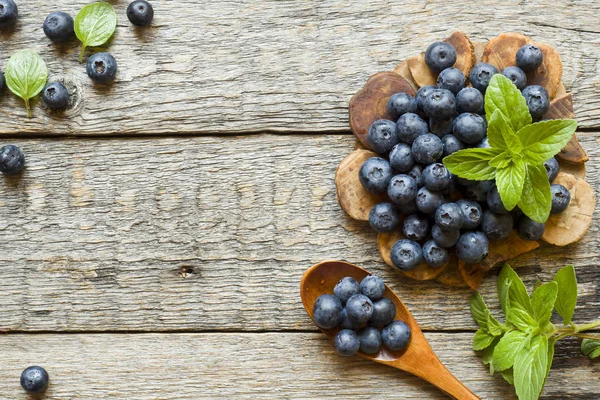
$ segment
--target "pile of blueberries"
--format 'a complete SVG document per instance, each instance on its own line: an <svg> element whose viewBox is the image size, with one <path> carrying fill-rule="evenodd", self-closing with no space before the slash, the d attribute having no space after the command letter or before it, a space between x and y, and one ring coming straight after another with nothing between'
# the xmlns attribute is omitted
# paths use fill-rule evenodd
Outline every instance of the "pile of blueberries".
<svg viewBox="0 0 600 400"><path fill-rule="evenodd" d="M369 192L386 195L389 201L377 204L370 210L369 223L378 233L401 230L405 238L395 243L391 251L391 261L399 270L413 270L423 262L434 268L443 266L449 259L448 249L454 247L458 259L473 264L483 261L487 256L489 249L489 240L500 240L508 237L514 227L524 240L538 240L543 235L545 226L526 217L517 207L510 211L504 207L494 181L470 181L453 176L442 163L442 158L462 149L473 147L488 148L487 129L484 107L484 95L492 76L499 71L492 65L483 62L475 65L468 78L472 87L466 87L467 79L461 71L453 66L456 61L456 50L449 43L437 42L429 46L425 55L425 62L434 73L439 73L436 86L422 86L414 97L404 93L392 94L387 104L388 112L396 121L381 119L372 124L367 135L369 146L381 156L368 158L358 172L361 185ZM516 66L508 67L502 71L522 92L534 121L540 120L549 108L549 97L545 87L527 84L526 72L534 71L542 64L543 56L539 48L533 45L524 45L516 54ZM553 184L552 189L552 213L559 213L565 210L570 201L570 194L563 185ZM559 170L558 160L551 158L545 164L550 183L556 178Z"/></svg>
<svg viewBox="0 0 600 400"><path fill-rule="evenodd" d="M396 310L394 303L389 299L384 297L385 287L384 282L377 276L371 275L366 277L359 283L353 277L345 277L338 282L334 288L334 294L323 294L315 302L313 312L314 321L322 329L341 328L335 337L334 342L337 352L344 356L352 356L360 350L364 353L373 355L379 352L382 344L391 351L400 351L406 348L411 338L411 332L409 326L402 321L395 320Z"/></svg>

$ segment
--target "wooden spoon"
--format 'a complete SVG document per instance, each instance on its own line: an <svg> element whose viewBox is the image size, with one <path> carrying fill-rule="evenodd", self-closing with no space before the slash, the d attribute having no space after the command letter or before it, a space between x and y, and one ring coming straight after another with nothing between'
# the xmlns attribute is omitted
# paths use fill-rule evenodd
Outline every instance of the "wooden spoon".
<svg viewBox="0 0 600 400"><path fill-rule="evenodd" d="M419 327L409 311L399 298L390 288L386 286L385 296L394 302L396 309L396 319L403 321L410 327L412 335L411 340L407 348L399 352L391 351L382 346L381 350L376 355L369 355L362 352L357 353L362 357L408 372L429 382L454 399L466 400L479 398L474 394L455 377L450 372L441 362L434 353ZM333 289L339 280L347 276L353 277L359 282L371 273L359 267L342 261L324 261L313 266L306 271L301 282L301 295L304 307L312 319L314 304L318 297L323 294L333 294ZM333 339L338 329L322 330L327 336Z"/></svg>

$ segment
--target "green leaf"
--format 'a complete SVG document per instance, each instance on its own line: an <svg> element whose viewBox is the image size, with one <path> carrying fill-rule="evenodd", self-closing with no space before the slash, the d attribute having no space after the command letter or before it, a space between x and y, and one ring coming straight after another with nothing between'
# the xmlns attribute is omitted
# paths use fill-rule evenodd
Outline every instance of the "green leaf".
<svg viewBox="0 0 600 400"><path fill-rule="evenodd" d="M561 151L570 140L577 128L577 121L565 119L563 120L551 120L543 121L523 127L517 134L523 146L523 153L524 160L527 164L532 165L542 164L549 159Z"/></svg>
<svg viewBox="0 0 600 400"><path fill-rule="evenodd" d="M525 126L531 124L532 120L525 100L518 88L507 78L500 74L495 74L491 79L485 95L485 109L489 124L491 118L496 110L502 113L511 128L513 132L517 132Z"/></svg>
<svg viewBox="0 0 600 400"><path fill-rule="evenodd" d="M514 381L516 393L520 400L537 400L541 393L547 376L549 371L548 366L549 361L548 358L549 354L548 349L548 338L544 335L537 335L532 338L531 343L529 348L525 348L517 354L514 364Z"/></svg>
<svg viewBox="0 0 600 400"><path fill-rule="evenodd" d="M531 297L531 302L536 320L542 330L548 323L549 323L557 296L558 290L558 286L556 282L547 282L534 290Z"/></svg>
<svg viewBox="0 0 600 400"><path fill-rule="evenodd" d="M484 349L491 345L495 338L494 336L490 334L484 329L480 329L476 331L473 340L473 348L476 352Z"/></svg>
<svg viewBox="0 0 600 400"><path fill-rule="evenodd" d="M526 173L526 168L524 162L519 160L517 161L513 160L513 162L506 167L496 170L496 184L502 201L506 209L511 210L517 205L521 197Z"/></svg>
<svg viewBox="0 0 600 400"><path fill-rule="evenodd" d="M495 336L499 336L503 334L507 329L504 325L499 323L488 311L487 320L487 330L491 335Z"/></svg>
<svg viewBox="0 0 600 400"><path fill-rule="evenodd" d="M513 159L512 154L508 151L507 151L502 152L502 153L490 160L489 165L497 169L505 168L509 166L511 163Z"/></svg>
<svg viewBox="0 0 600 400"><path fill-rule="evenodd" d="M588 338L584 339L583 340L581 346L581 352L585 355L589 357L590 359L594 359L600 357L600 339L596 340L592 339L586 339Z"/></svg>
<svg viewBox="0 0 600 400"><path fill-rule="evenodd" d="M518 204L523 213L533 220L540 223L545 223L549 217L552 203L550 187L548 180L546 171L543 165L532 166L528 165L527 172L520 200Z"/></svg>
<svg viewBox="0 0 600 400"><path fill-rule="evenodd" d="M504 371L500 371L500 373L503 377L509 384L514 386L514 373L513 368L511 368L509 369Z"/></svg>
<svg viewBox="0 0 600 400"><path fill-rule="evenodd" d="M498 281L498 292L502 308L505 314L508 308L506 303L503 303L503 297L510 298L510 306L519 305L529 313L533 315L533 309L530 302L530 299L524 284L516 272L512 269L508 263L505 263L499 274Z"/></svg>
<svg viewBox="0 0 600 400"><path fill-rule="evenodd" d="M488 148L473 148L458 151L444 158L443 162L447 169L453 174L466 179L477 180L490 180L495 178L496 169L489 165L489 161L501 153L501 150Z"/></svg>
<svg viewBox="0 0 600 400"><path fill-rule="evenodd" d="M492 148L496 148L504 150L509 150L516 153L520 152L522 148L521 142L515 133L508 124L503 114L498 110L497 108L489 119L487 132L489 144Z"/></svg>
<svg viewBox="0 0 600 400"><path fill-rule="evenodd" d="M524 344L525 340L528 335L527 333L519 330L508 331L500 340L499 343L495 346L493 358L493 365L495 370L499 371L503 371L513 366L515 360L516 354L520 351Z"/></svg>
<svg viewBox="0 0 600 400"><path fill-rule="evenodd" d="M537 322L533 315L520 305L516 304L511 304L510 313L508 317L507 316L507 321L517 327L518 329L525 330L529 328L533 328L538 326Z"/></svg>
<svg viewBox="0 0 600 400"><path fill-rule="evenodd" d="M28 116L31 117L31 110L29 100L41 92L46 84L48 76L48 71L46 65L43 60L35 51L29 50L21 50L13 54L10 58L6 66L5 73L6 84L11 91L25 101Z"/></svg>
<svg viewBox="0 0 600 400"><path fill-rule="evenodd" d="M79 61L82 62L85 49L90 46L98 46L102 45L108 41L115 31L117 23L117 15L112 5L104 2L96 2L84 6L77 15L75 19L75 23L74 27L77 38L81 41L82 45Z"/></svg>
<svg viewBox="0 0 600 400"><path fill-rule="evenodd" d="M488 323L488 318L489 310L482 297L479 292L475 292L470 300L470 309L472 317L477 324L482 328L487 329Z"/></svg>
<svg viewBox="0 0 600 400"><path fill-rule="evenodd" d="M489 365L490 367L490 375L493 375L495 371L493 365L492 360L493 362L493 355L495 348L499 342L500 338L495 338L491 345L484 349L482 355L482 363L485 365Z"/></svg>
<svg viewBox="0 0 600 400"><path fill-rule="evenodd" d="M576 275L573 265L568 265L558 271L554 278L554 282L556 282L558 286L558 293L554 307L559 315L563 318L564 325L568 325L571 323L577 301L578 292Z"/></svg>
<svg viewBox="0 0 600 400"><path fill-rule="evenodd" d="M544 386L548 377L553 361L553 360L555 349L556 338L551 338L549 339L548 340L548 359L546 375L542 386Z"/></svg>

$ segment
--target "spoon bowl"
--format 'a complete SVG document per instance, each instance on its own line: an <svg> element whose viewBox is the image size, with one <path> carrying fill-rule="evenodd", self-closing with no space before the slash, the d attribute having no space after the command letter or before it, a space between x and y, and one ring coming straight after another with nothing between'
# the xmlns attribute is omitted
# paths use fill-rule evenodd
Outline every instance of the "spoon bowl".
<svg viewBox="0 0 600 400"><path fill-rule="evenodd" d="M384 296L390 299L396 307L396 314L395 319L405 322L411 329L411 339L407 347L401 351L390 351L384 345L378 353L371 355L358 351L359 356L408 372L429 382L453 398L463 400L480 399L451 374L436 356L411 313L396 294L386 285ZM301 282L301 296L303 304L312 320L314 304L318 297L323 294L333 294L333 287L344 277L352 277L359 282L371 273L353 264L340 261L324 261L313 266L306 271ZM332 340L340 329L321 329Z"/></svg>

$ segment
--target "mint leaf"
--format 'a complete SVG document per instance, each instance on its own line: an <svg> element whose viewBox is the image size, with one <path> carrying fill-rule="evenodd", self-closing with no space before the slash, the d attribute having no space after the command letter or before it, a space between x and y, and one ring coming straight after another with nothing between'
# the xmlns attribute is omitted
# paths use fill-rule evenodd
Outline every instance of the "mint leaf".
<svg viewBox="0 0 600 400"><path fill-rule="evenodd" d="M520 305L516 304L511 304L510 313L507 317L507 321L515 326L521 330L526 330L529 328L533 328L539 326L533 315Z"/></svg>
<svg viewBox="0 0 600 400"><path fill-rule="evenodd" d="M503 298L510 298L510 306L519 305L527 311L528 313L533 314L533 309L530 302L530 299L524 284L520 278L507 262L505 263L499 274L498 281L498 291L502 308L505 314L508 308L507 304L503 302Z"/></svg>
<svg viewBox="0 0 600 400"><path fill-rule="evenodd" d="M507 167L496 170L496 185L502 201L507 210L512 210L518 203L521 197L526 173L526 168L523 161L514 159Z"/></svg>
<svg viewBox="0 0 600 400"><path fill-rule="evenodd" d="M511 368L509 369L504 371L500 371L500 373L503 377L509 384L514 385L514 373L513 368Z"/></svg>
<svg viewBox="0 0 600 400"><path fill-rule="evenodd" d="M495 167L493 168L499 169L508 167L511 163L513 158L511 154L508 150L506 150L500 154L489 161L490 166Z"/></svg>
<svg viewBox="0 0 600 400"><path fill-rule="evenodd" d="M563 319L564 325L568 325L571 323L577 301L578 292L576 274L573 265L568 265L558 271L554 278L554 282L556 282L558 286L558 293L554 306L557 312Z"/></svg>
<svg viewBox="0 0 600 400"><path fill-rule="evenodd" d="M526 163L532 165L542 164L549 159L561 151L570 140L577 127L577 121L565 119L563 120L553 120L543 121L524 127L516 133L523 146L523 158Z"/></svg>
<svg viewBox="0 0 600 400"><path fill-rule="evenodd" d="M476 331L473 340L473 348L476 352L484 349L491 345L495 338L494 336L490 334L484 329L480 329Z"/></svg>
<svg viewBox="0 0 600 400"><path fill-rule="evenodd" d="M485 109L489 124L493 115L494 111L498 110L503 115L513 132L518 132L519 130L532 122L530 113L524 98L516 86L507 78L500 74L494 74L491 79L485 95Z"/></svg>
<svg viewBox="0 0 600 400"><path fill-rule="evenodd" d="M521 198L518 204L523 213L534 221L541 223L545 223L549 217L552 203L550 187L544 165L540 164L535 166L528 165Z"/></svg>
<svg viewBox="0 0 600 400"><path fill-rule="evenodd" d="M589 357L590 359L594 359L600 357L600 339L596 340L592 339L586 339L588 338L584 339L583 340L581 346L581 352L585 355Z"/></svg>
<svg viewBox="0 0 600 400"><path fill-rule="evenodd" d="M495 348L499 342L500 338L495 338L495 339L490 346L483 350L482 355L482 363L485 365L489 365L490 371L490 375L491 375L495 372L492 361L493 361L493 355Z"/></svg>
<svg viewBox="0 0 600 400"><path fill-rule="evenodd" d="M22 50L14 53L10 58L6 66L5 73L5 78L6 84L11 92L24 100L28 117L32 117L30 104L29 100L34 97L42 91L46 84L48 76L48 71L45 63L41 57L33 50Z"/></svg>
<svg viewBox="0 0 600 400"><path fill-rule="evenodd" d="M96 2L84 6L77 15L74 22L74 28L76 36L82 42L82 47L80 52L79 61L82 62L85 49L90 46L98 46L102 45L108 41L115 31L117 23L117 15L112 5L104 2Z"/></svg>
<svg viewBox="0 0 600 400"><path fill-rule="evenodd" d="M492 148L497 148L505 150L509 150L516 153L520 152L522 148L521 142L515 133L508 124L502 113L497 108L489 119L487 133L489 143Z"/></svg>
<svg viewBox="0 0 600 400"><path fill-rule="evenodd" d="M489 165L489 161L501 153L501 150L488 148L473 148L458 151L444 158L443 162L447 169L453 174L466 179L477 180L490 180L495 178L496 169Z"/></svg>
<svg viewBox="0 0 600 400"><path fill-rule="evenodd" d="M518 330L514 330L508 332L503 336L495 347L494 351L492 364L495 370L502 371L509 369L513 366L517 354L523 346L526 338L529 334Z"/></svg>
<svg viewBox="0 0 600 400"><path fill-rule="evenodd" d="M491 314L488 310L487 319L487 330L490 334L494 336L498 336L502 335L505 330L507 329L504 325L499 323Z"/></svg>
<svg viewBox="0 0 600 400"><path fill-rule="evenodd" d="M541 394L548 372L548 338L544 335L537 335L532 338L529 348L525 348L517 354L514 364L514 381L516 393L520 400L537 400Z"/></svg>
<svg viewBox="0 0 600 400"><path fill-rule="evenodd" d="M535 318L541 329L544 329L546 325L550 322L550 319L555 302L557 298L558 286L556 282L548 282L543 284L534 290L531 297L531 301Z"/></svg>
<svg viewBox="0 0 600 400"><path fill-rule="evenodd" d="M548 341L548 361L546 375L542 386L544 386L548 377L553 361L554 354L555 350L556 339L551 337Z"/></svg>
<svg viewBox="0 0 600 400"><path fill-rule="evenodd" d="M487 329L488 323L488 318L489 310L482 297L479 292L475 292L470 300L470 309L472 317L477 324L482 328Z"/></svg>

